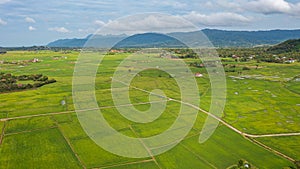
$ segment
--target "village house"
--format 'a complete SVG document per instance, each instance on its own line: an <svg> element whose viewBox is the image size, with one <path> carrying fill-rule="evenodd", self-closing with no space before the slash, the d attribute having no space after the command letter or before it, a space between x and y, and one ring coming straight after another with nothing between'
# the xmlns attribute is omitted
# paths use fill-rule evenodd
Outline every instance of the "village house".
<svg viewBox="0 0 300 169"><path fill-rule="evenodd" d="M288 59L290 60L285 61L285 63L295 63L296 60L292 58Z"/></svg>
<svg viewBox="0 0 300 169"><path fill-rule="evenodd" d="M39 59L37 58L33 58L35 59L30 60L30 62L35 63L39 62Z"/></svg>
<svg viewBox="0 0 300 169"><path fill-rule="evenodd" d="M237 55L232 55L232 58L235 59L241 58Z"/></svg>
<svg viewBox="0 0 300 169"><path fill-rule="evenodd" d="M201 72L196 72L198 73L195 73L195 77L203 77L203 74L199 73Z"/></svg>

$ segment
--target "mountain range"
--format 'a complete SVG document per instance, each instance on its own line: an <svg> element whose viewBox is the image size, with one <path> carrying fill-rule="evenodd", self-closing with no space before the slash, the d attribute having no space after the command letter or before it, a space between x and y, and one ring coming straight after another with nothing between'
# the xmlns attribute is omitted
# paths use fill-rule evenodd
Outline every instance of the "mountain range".
<svg viewBox="0 0 300 169"><path fill-rule="evenodd" d="M90 35L85 38L79 39L76 38L72 39L60 39L50 43L46 46L51 47L93 47L95 46L104 48L113 46L120 48L132 48L155 47L180 47L185 46L175 38L168 37L170 36L193 41L199 32L197 31L195 32L179 32L169 33L165 35L154 33L137 34L132 36L124 35L126 34L116 35ZM200 31L202 31L208 38L212 44L216 47L251 47L263 45L274 45L290 39L296 39L300 38L300 30L280 30L258 31L231 31L211 29L204 29ZM118 44L114 44L115 42L119 42Z"/></svg>

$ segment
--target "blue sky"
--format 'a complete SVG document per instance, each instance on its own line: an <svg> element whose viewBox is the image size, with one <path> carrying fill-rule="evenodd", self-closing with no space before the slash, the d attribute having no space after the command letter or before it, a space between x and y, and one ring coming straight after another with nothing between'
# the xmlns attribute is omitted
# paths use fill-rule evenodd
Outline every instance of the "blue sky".
<svg viewBox="0 0 300 169"><path fill-rule="evenodd" d="M98 28L119 18L124 16L147 12L159 12L182 17L190 21L201 28L212 28L230 30L259 30L282 29L300 29L300 0L207 0L141 0L137 1L131 0L55 0L49 0L45 1L37 0L0 0L0 46L20 46L43 45L55 40L62 38L80 38L95 32Z"/></svg>

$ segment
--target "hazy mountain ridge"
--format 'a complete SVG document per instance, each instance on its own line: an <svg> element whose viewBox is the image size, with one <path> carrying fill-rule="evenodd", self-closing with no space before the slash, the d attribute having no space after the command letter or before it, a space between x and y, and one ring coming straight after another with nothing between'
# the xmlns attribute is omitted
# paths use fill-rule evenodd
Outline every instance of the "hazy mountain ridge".
<svg viewBox="0 0 300 169"><path fill-rule="evenodd" d="M211 29L205 29L201 31L209 38L209 39L214 46L219 47L251 47L261 45L272 45L280 43L287 40L292 39L300 38L300 30L281 30L259 31L230 31ZM81 39L62 39L52 42L47 45L49 47L83 47L90 37L94 36L87 45L90 46L94 46L110 47L116 45L113 43L121 41L127 38L129 36L122 34L124 35L104 35L106 36L98 35L89 35L88 37ZM166 44L170 47L173 47L177 45L175 41L173 42L168 38L163 38L154 33L151 33L146 36L141 36L144 34L140 34L140 37L135 37L136 41L132 40L125 42L124 40L121 47L147 47L151 46L160 47L168 47ZM193 40L194 36L197 32L176 32L167 34L174 37L181 37L181 38ZM152 41L148 39L157 39ZM159 44L158 40L162 40ZM151 44L155 41L156 44Z"/></svg>

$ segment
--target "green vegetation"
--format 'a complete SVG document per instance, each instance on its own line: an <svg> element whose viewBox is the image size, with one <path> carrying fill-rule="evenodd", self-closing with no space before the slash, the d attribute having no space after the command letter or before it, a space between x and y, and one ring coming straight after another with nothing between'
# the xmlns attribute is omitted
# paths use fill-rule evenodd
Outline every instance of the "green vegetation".
<svg viewBox="0 0 300 169"><path fill-rule="evenodd" d="M257 138L257 140L268 146L273 148L276 150L288 155L298 161L300 161L300 146L299 144L300 140L300 136L291 136L289 137L281 137L263 138Z"/></svg>
<svg viewBox="0 0 300 169"><path fill-rule="evenodd" d="M199 136L207 115L200 111L195 124L190 132L181 143L169 151L158 156L141 159L124 158L108 152L97 145L89 138L83 130L74 111L72 96L72 78L74 66L79 53L75 51L42 51L10 51L0 56L0 60L11 62L36 58L42 61L37 64L29 62L26 66L15 64L1 64L0 71L5 75L10 74L25 83L31 83L38 79L42 78L46 75L57 80L57 82L31 90L26 90L19 92L0 93L0 120L1 129L5 125L3 141L0 147L0 168L102 168L220 168L239 167L237 163L240 159L244 159L242 164L249 163L251 167L280 169L286 167L296 167L294 163L256 144L222 124L217 129L210 139L201 145L198 141ZM267 54L265 48L252 48L250 49L219 49L226 75L227 83L227 102L222 119L242 132L249 134L262 134L295 133L300 131L300 105L299 98L300 84L299 80L300 68L300 63L283 64L264 62L261 58L265 58ZM161 133L170 127L178 115L180 104L173 101L168 101L166 109L160 117L151 123L143 124L133 122L124 118L114 106L111 94L111 79L115 69L134 49L127 51L113 51L103 60L96 77L95 86L97 101L103 115L110 125L122 134L132 137L148 137ZM132 87L142 88L148 91L160 88L168 97L180 99L179 89L174 78L166 73L157 69L143 70L133 80L129 91L131 103L139 110L144 111L150 107L149 94ZM200 61L192 57L187 57L193 54L186 50L184 56L184 60L194 73L200 72L204 77L195 78L199 86L200 107L208 111L210 106L211 92L208 74ZM296 160L300 157L299 136L286 136L284 137L272 137L254 138L258 141ZM40 77L35 79L29 76L33 71ZM178 50L176 56L183 54ZM241 56L233 59L232 55ZM255 58L249 58L252 54Z"/></svg>
<svg viewBox="0 0 300 169"><path fill-rule="evenodd" d="M0 164L1 162L0 168L6 169L27 168L71 168L75 169L81 167L76 158L69 147L59 131L60 130L54 129L50 129L46 130L38 131L28 133L13 135L5 136L2 144L0 147Z"/></svg>
<svg viewBox="0 0 300 169"><path fill-rule="evenodd" d="M300 39L296 39L292 40L288 40L284 42L274 46L268 49L268 51L276 54L292 52L300 52Z"/></svg>
<svg viewBox="0 0 300 169"><path fill-rule="evenodd" d="M6 125L5 132L7 134L12 134L22 132L28 132L41 129L46 129L55 126L55 124L53 120L48 117L32 117L34 118L17 119L8 121Z"/></svg>
<svg viewBox="0 0 300 169"><path fill-rule="evenodd" d="M300 94L300 84L299 86L300 82L300 76L297 76L291 80L288 81L285 86L286 88L295 93Z"/></svg>
<svg viewBox="0 0 300 169"><path fill-rule="evenodd" d="M57 81L54 79L48 80L48 77L41 74L31 75L26 75L14 76L11 74L0 73L0 92L5 92L18 91L27 89L31 89L40 87L49 84L54 83ZM30 81L34 82L32 85L31 83L23 84L25 82L24 81ZM24 82L23 83L20 83L20 82Z"/></svg>
<svg viewBox="0 0 300 169"><path fill-rule="evenodd" d="M250 163L245 160L241 159L242 160L239 160L237 164L230 167L228 168L231 169L254 169L257 167L252 166Z"/></svg>
<svg viewBox="0 0 300 169"><path fill-rule="evenodd" d="M202 144L197 143L199 137L195 136L190 138L183 141L182 144L195 154L206 160L209 163L215 166L215 168L225 168L233 164L240 159L244 159L248 161L253 165L259 168L280 168L291 165L290 162L256 145L224 126L220 126L208 141Z"/></svg>

